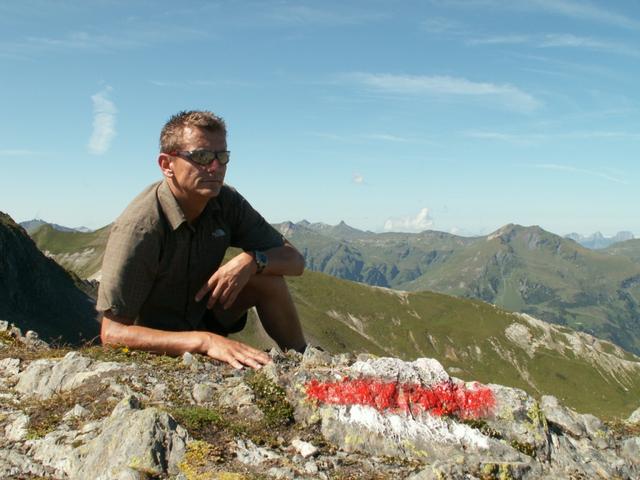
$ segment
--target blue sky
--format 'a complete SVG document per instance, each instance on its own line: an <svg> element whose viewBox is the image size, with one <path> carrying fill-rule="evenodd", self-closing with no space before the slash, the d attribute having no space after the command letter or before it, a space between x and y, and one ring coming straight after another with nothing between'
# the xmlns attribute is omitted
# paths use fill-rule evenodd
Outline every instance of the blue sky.
<svg viewBox="0 0 640 480"><path fill-rule="evenodd" d="M171 114L184 109L207 108L224 117L229 127L229 147L233 154L226 178L271 222L309 220L334 224L342 220L361 229L417 231L431 229L468 234L488 233L507 223L539 225L558 234L629 231L640 236L638 155L640 143L640 3L633 1L514 0L332 1L226 1L212 2L110 1L36 1L0 2L0 163L1 169L0 208L20 221L37 217L68 226L100 227L112 221L138 192L161 176L156 161L159 129Z"/></svg>

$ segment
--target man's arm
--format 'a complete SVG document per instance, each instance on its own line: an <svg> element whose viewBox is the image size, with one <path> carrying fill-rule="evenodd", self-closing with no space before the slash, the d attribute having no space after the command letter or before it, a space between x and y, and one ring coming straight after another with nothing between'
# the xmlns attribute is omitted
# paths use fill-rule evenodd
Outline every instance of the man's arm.
<svg viewBox="0 0 640 480"><path fill-rule="evenodd" d="M104 345L122 345L134 349L172 355L179 355L187 352L203 354L215 359L226 362L236 368L241 368L245 365L256 369L270 362L270 358L266 353L239 342L205 331L189 331L181 332L165 331L137 325L133 325L131 319L114 315L109 310L103 314L101 329L101 340Z"/></svg>
<svg viewBox="0 0 640 480"><path fill-rule="evenodd" d="M242 252L218 269L202 287L196 295L196 301L201 301L209 291L211 295L207 302L207 308L212 308L218 301L224 309L230 308L251 277L257 273L257 266L252 255L246 252ZM304 272L305 259L292 244L285 240L282 246L274 247L264 251L267 257L267 265L260 275L299 276Z"/></svg>

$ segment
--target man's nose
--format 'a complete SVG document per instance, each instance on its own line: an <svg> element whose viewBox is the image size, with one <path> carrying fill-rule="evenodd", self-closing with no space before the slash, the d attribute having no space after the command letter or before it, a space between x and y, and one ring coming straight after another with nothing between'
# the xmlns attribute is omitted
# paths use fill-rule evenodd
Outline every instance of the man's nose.
<svg viewBox="0 0 640 480"><path fill-rule="evenodd" d="M217 158L215 160L205 167L208 171L213 172L218 172L226 168L226 165L221 164Z"/></svg>

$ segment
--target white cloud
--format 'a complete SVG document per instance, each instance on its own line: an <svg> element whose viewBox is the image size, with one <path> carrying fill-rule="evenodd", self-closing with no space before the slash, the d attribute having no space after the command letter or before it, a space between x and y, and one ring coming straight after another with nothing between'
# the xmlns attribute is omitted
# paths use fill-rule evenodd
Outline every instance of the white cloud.
<svg viewBox="0 0 640 480"><path fill-rule="evenodd" d="M491 97L502 101L507 107L526 112L533 111L539 107L540 103L536 98L512 85L470 81L464 78L445 76L422 76L387 74L355 73L345 77L369 88L384 92L407 95L475 96L480 97Z"/></svg>
<svg viewBox="0 0 640 480"><path fill-rule="evenodd" d="M464 135L468 137L482 140L501 141L526 146L547 141L562 140L591 140L595 139L610 140L640 140L640 133L636 132L622 131L580 131L557 133L525 133L525 134L490 131L467 131Z"/></svg>
<svg viewBox="0 0 640 480"><path fill-rule="evenodd" d="M410 141L406 138L389 134L365 134L361 136L366 139L375 140L404 143Z"/></svg>
<svg viewBox="0 0 640 480"><path fill-rule="evenodd" d="M6 156L10 157L15 156L32 156L38 154L39 152L23 149L4 149L0 150L0 156Z"/></svg>
<svg viewBox="0 0 640 480"><path fill-rule="evenodd" d="M354 173L352 179L353 183L360 185L364 184L364 177L362 174L358 173Z"/></svg>
<svg viewBox="0 0 640 480"><path fill-rule="evenodd" d="M570 17L588 20L617 26L625 28L636 29L640 28L640 22L624 15L613 12L596 6L588 2L567 0L529 0L523 3L535 9L539 9L548 12ZM613 1L610 5L617 5Z"/></svg>
<svg viewBox="0 0 640 480"><path fill-rule="evenodd" d="M556 164L535 164L531 166L538 168L550 170L563 171L582 174L601 178L615 183L624 184L628 184L627 181L613 176L606 173L586 169L578 168L566 165Z"/></svg>
<svg viewBox="0 0 640 480"><path fill-rule="evenodd" d="M91 96L93 104L93 131L88 146L89 152L96 155L100 155L106 153L110 147L116 133L115 127L117 110L114 103L108 97L113 88L107 86L101 91Z"/></svg>
<svg viewBox="0 0 640 480"><path fill-rule="evenodd" d="M425 207L421 209L419 213L414 217L409 216L403 217L393 217L386 220L383 229L387 231L420 232L428 229L433 225L433 221L429 214L429 209Z"/></svg>
<svg viewBox="0 0 640 480"><path fill-rule="evenodd" d="M266 13L271 25L273 23L292 26L307 26L311 25L334 26L347 26L379 21L385 18L386 14L379 12L375 12L372 8L368 8L359 10L353 10L342 8L340 10L334 9L313 7L306 5L298 5L285 2L278 4Z"/></svg>
<svg viewBox="0 0 640 480"><path fill-rule="evenodd" d="M550 33L543 35L520 35L516 34L497 36L489 36L471 39L466 41L467 45L526 45L537 48L577 48L637 57L640 56L640 49L622 43L603 40L591 37L584 37L566 33Z"/></svg>
<svg viewBox="0 0 640 480"><path fill-rule="evenodd" d="M640 22L623 14L617 13L607 9L599 7L588 1L562 0L520 0L516 1L510 0L448 0L441 2L445 5L466 8L488 8L516 11L535 11L572 18L591 21L598 23L606 24L628 29L640 29ZM606 5L617 5L621 2L610 2Z"/></svg>

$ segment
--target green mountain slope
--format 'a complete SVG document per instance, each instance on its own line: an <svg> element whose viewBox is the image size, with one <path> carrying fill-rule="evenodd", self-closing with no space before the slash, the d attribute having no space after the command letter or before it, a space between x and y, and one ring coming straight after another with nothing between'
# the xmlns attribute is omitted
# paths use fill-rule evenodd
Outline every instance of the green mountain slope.
<svg viewBox="0 0 640 480"><path fill-rule="evenodd" d="M48 224L44 224L30 234L32 238L40 250L49 256L66 269L75 273L82 278L93 279L99 273L110 230L110 224L98 230L90 232L61 231Z"/></svg>
<svg viewBox="0 0 640 480"><path fill-rule="evenodd" d="M334 278L321 273L305 272L304 276L287 279L309 341L333 352L367 352L387 356L397 356L407 360L419 357L437 358L449 372L463 379L474 379L487 383L499 383L524 389L534 395L552 394L577 410L607 417L626 416L637 407L640 396L640 359L611 343L521 314L511 313L479 301L428 292L408 293L373 287ZM264 335L255 324L239 337L268 347Z"/></svg>
<svg viewBox="0 0 640 480"><path fill-rule="evenodd" d="M410 291L431 290L469 298L476 298L516 311L525 312L554 323L567 325L613 341L629 350L640 353L640 265L632 260L632 253L626 256L613 251L593 251L537 227L508 225L485 237L466 238L439 232L426 231L418 234L384 233L341 236L338 227L313 228L313 224L281 224L277 225L305 255L309 269L364 283Z"/></svg>
<svg viewBox="0 0 640 480"><path fill-rule="evenodd" d="M640 263L640 239L633 239L621 242L620 242L610 246L602 250L602 252L612 255L620 255L625 256L629 258L638 263Z"/></svg>
<svg viewBox="0 0 640 480"><path fill-rule="evenodd" d="M0 319L12 322L24 330L34 329L46 340L51 340L61 337L63 341L75 344L95 337L98 333L98 325L92 299L82 291L80 279L70 274L53 261L47 258L41 253L25 231L8 216L0 211Z"/></svg>

